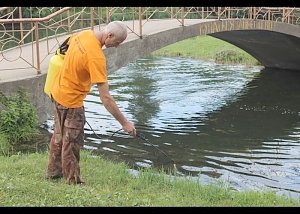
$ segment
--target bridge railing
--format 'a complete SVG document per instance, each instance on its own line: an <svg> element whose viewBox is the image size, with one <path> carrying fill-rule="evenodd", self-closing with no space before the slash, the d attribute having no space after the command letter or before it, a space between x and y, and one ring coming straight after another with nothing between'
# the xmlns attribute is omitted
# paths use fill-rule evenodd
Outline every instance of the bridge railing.
<svg viewBox="0 0 300 214"><path fill-rule="evenodd" d="M270 20L278 22L283 22L296 25L300 25L300 8L280 7L281 8L271 7L0 7L0 72L4 70L33 68L37 71L37 75L41 73L41 63L46 60L49 55L52 54L67 35L83 29L99 29L103 28L105 24L115 20L127 21L129 32L134 34L139 38L143 38L143 27L152 20L157 19L177 19L180 25L185 26L184 19L253 19ZM24 47L31 47L25 50Z"/></svg>

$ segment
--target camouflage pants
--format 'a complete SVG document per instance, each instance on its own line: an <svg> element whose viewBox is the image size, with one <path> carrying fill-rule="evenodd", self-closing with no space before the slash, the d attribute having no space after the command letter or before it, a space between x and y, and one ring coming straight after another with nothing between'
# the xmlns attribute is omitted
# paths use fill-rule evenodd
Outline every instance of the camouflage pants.
<svg viewBox="0 0 300 214"><path fill-rule="evenodd" d="M54 101L55 107L54 111L55 113L54 122L55 120L54 131L50 143L50 147L48 163L47 176L49 178L54 178L52 179L63 177L67 184L78 184L83 183L80 177L80 167L79 163L80 159L80 150L83 146L84 140L84 130L85 118L84 107L78 108L66 108L59 104Z"/></svg>

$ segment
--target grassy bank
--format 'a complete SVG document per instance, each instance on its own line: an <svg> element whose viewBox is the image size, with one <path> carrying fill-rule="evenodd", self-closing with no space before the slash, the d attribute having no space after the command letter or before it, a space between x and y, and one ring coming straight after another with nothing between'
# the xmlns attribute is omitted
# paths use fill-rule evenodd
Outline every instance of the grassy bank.
<svg viewBox="0 0 300 214"><path fill-rule="evenodd" d="M146 170L136 177L128 173L126 165L121 163L114 163L98 156L94 158L89 151L83 150L81 156L82 178L86 181L86 185L81 187L65 184L63 180L49 181L44 178L47 162L47 153L18 154L10 156L0 156L0 206L157 206L161 207L170 206L228 206L232 207L241 206L299 206L300 202L284 197L278 197L274 193L244 192L239 192L231 190L225 186L198 185L195 181L183 180L179 178L171 179L161 173L154 173L154 171Z"/></svg>
<svg viewBox="0 0 300 214"><path fill-rule="evenodd" d="M231 44L210 36L200 36L184 40L170 45L156 51L151 54L157 56L171 56L190 57L190 58L207 60L216 62L216 63L239 64L247 65L252 66L260 65L258 61L246 52Z"/></svg>

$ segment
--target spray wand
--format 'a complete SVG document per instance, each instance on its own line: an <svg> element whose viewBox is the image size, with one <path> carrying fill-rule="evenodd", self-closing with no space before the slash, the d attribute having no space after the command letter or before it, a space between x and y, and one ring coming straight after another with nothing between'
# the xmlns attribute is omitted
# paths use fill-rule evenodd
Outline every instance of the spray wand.
<svg viewBox="0 0 300 214"><path fill-rule="evenodd" d="M174 165L175 174L177 171L177 169L175 161L163 151L155 146L141 133L137 132L136 135L136 137L142 140L143 140L152 146L167 157L169 159L173 162L173 167ZM90 128L96 136L100 139L101 139L101 137L97 135L93 129L87 121L86 121ZM117 133L121 131L122 129L122 128L118 130L113 132L113 134L109 137L111 138Z"/></svg>

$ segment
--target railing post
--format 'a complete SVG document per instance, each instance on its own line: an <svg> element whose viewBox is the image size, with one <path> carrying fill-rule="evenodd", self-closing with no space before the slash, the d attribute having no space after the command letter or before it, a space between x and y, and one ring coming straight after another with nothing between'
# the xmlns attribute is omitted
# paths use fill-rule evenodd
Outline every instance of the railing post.
<svg viewBox="0 0 300 214"><path fill-rule="evenodd" d="M289 8L288 10L287 23L289 23L290 25L291 21L291 15L292 9Z"/></svg>
<svg viewBox="0 0 300 214"><path fill-rule="evenodd" d="M135 26L135 7L132 7L132 28L134 32Z"/></svg>
<svg viewBox="0 0 300 214"><path fill-rule="evenodd" d="M23 22L20 22L20 38L22 46L24 43L23 36L24 38L23 31ZM22 7L19 7L19 18L22 18Z"/></svg>
<svg viewBox="0 0 300 214"><path fill-rule="evenodd" d="M39 43L39 31L38 22L35 22L35 33L36 49L37 65L37 74L41 74L40 63L40 58Z"/></svg>
<svg viewBox="0 0 300 214"><path fill-rule="evenodd" d="M83 29L83 20L84 16L83 18L83 13L81 13L80 16L81 21L80 22L81 29Z"/></svg>
<svg viewBox="0 0 300 214"><path fill-rule="evenodd" d="M184 7L181 7L181 21L182 19L181 23L183 27L184 25Z"/></svg>
<svg viewBox="0 0 300 214"><path fill-rule="evenodd" d="M71 27L70 24L71 26L70 22L71 24L70 19L70 12L68 9L67 13L68 19L67 17L68 29L68 33L71 33Z"/></svg>
<svg viewBox="0 0 300 214"><path fill-rule="evenodd" d="M101 7L98 7L98 21L99 31L101 28L100 29L101 24L102 15L102 11Z"/></svg>
<svg viewBox="0 0 300 214"><path fill-rule="evenodd" d="M282 22L285 22L285 8L283 6L282 18Z"/></svg>
<svg viewBox="0 0 300 214"><path fill-rule="evenodd" d="M91 7L90 10L90 20L91 30L93 30L94 22L94 7Z"/></svg>
<svg viewBox="0 0 300 214"><path fill-rule="evenodd" d="M141 12L141 10L142 12L141 7L139 7L139 29L140 39L142 39L142 19Z"/></svg>
<svg viewBox="0 0 300 214"><path fill-rule="evenodd" d="M106 23L107 25L110 21L110 13L109 15L110 11L109 13L109 9L110 8L106 7Z"/></svg>

